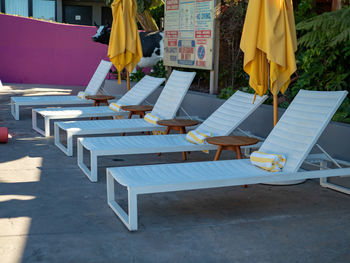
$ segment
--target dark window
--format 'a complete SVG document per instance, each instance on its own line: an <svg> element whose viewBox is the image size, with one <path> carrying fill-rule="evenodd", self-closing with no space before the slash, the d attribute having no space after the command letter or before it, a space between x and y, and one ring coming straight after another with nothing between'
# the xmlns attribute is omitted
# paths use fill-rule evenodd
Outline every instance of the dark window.
<svg viewBox="0 0 350 263"><path fill-rule="evenodd" d="M4 13L5 11L5 4L4 0L0 0L0 11Z"/></svg>
<svg viewBox="0 0 350 263"><path fill-rule="evenodd" d="M110 7L102 7L101 21L101 25L104 25L109 24L111 26L113 21L112 12Z"/></svg>
<svg viewBox="0 0 350 263"><path fill-rule="evenodd" d="M92 7L90 6L75 6L65 5L63 8L63 22L71 24L88 25L92 25Z"/></svg>

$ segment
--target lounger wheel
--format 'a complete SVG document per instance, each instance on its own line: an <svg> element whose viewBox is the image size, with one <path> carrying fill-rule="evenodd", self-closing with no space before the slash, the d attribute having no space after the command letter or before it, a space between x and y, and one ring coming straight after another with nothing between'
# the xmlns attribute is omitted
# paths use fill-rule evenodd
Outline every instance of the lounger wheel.
<svg viewBox="0 0 350 263"><path fill-rule="evenodd" d="M3 143L7 143L8 141L8 128L6 127L0 127L0 142Z"/></svg>

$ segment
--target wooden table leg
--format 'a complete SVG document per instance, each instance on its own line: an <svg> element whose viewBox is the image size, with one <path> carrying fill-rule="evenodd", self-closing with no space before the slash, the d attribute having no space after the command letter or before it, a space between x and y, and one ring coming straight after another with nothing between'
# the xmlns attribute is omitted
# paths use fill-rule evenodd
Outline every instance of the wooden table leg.
<svg viewBox="0 0 350 263"><path fill-rule="evenodd" d="M128 117L128 119L131 119L133 114L132 110L131 112L130 110ZM122 135L120 136L125 136L125 132L124 132L120 134Z"/></svg>
<svg viewBox="0 0 350 263"><path fill-rule="evenodd" d="M183 160L184 161L188 160L187 159L186 152L182 152Z"/></svg>
<svg viewBox="0 0 350 263"><path fill-rule="evenodd" d="M242 159L241 151L240 146L235 146L236 154L236 158L238 159ZM249 187L246 185L245 185L241 185L245 188Z"/></svg>
<svg viewBox="0 0 350 263"><path fill-rule="evenodd" d="M179 130L180 134L186 134L186 130L185 127L179 127ZM187 159L187 157L186 152L182 152L183 161L186 161Z"/></svg>
<svg viewBox="0 0 350 263"><path fill-rule="evenodd" d="M165 132L166 135L170 133L171 127L169 126L167 126L167 128ZM159 156L162 154L160 153L156 154Z"/></svg>
<svg viewBox="0 0 350 263"><path fill-rule="evenodd" d="M223 146L221 145L217 147L219 148L218 149L214 158L214 161L217 161L219 159Z"/></svg>
<svg viewBox="0 0 350 263"><path fill-rule="evenodd" d="M241 151L240 146L235 146L236 156L237 154L237 159L242 159Z"/></svg>

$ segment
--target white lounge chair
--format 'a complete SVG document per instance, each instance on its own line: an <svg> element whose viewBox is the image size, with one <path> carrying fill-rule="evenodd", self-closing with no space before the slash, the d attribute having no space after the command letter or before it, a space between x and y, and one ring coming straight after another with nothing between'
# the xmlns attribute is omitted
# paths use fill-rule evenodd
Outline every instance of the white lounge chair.
<svg viewBox="0 0 350 263"><path fill-rule="evenodd" d="M137 230L137 195L142 194L176 191L199 189L274 182L304 179L318 178L350 175L350 168L310 171L298 171L300 167L339 106L347 95L346 91L327 92L309 91L301 90L271 132L260 148L264 152L284 154L287 160L282 172L272 173L253 166L248 159L189 163L159 165L107 168L107 197L109 205L129 230ZM128 189L128 215L115 200L114 180Z"/></svg>
<svg viewBox="0 0 350 263"><path fill-rule="evenodd" d="M124 119L120 120L105 120L81 121L55 122L54 129L55 145L63 151L66 155L71 156L73 155L73 136L89 135L94 134L126 133L131 132L165 131L165 126L158 125L149 123L143 119ZM183 72L174 70L169 78L158 99L157 100L151 113L164 119L173 119L191 84L196 73L194 72ZM66 136L67 147L62 144L60 140L60 131L64 131Z"/></svg>
<svg viewBox="0 0 350 263"><path fill-rule="evenodd" d="M19 106L34 106L45 105L58 106L62 105L85 104L91 104L94 102L91 100L81 99L74 95L64 96L31 96L11 97L11 112L15 120L19 120ZM85 90L86 95L96 95L98 91L103 83L113 63L107 61L101 60L101 61Z"/></svg>
<svg viewBox="0 0 350 263"><path fill-rule="evenodd" d="M102 106L98 107L81 107L59 108L48 108L32 109L32 125L33 129L46 137L50 136L50 120L61 119L86 118L87 117L104 117L121 115L126 116L128 115L128 112L124 111L117 112L109 108L109 106ZM130 91L129 91L117 101L118 104L123 105L139 105L156 89L165 81L165 78L158 78L145 75ZM38 127L37 122L37 118L38 114L44 117L44 130Z"/></svg>
<svg viewBox="0 0 350 263"><path fill-rule="evenodd" d="M167 152L199 151L208 150L213 150L217 149L217 145L207 144L197 145L186 141L186 134L172 134L170 135L144 136L110 137L100 137L78 138L77 150L78 165L92 182L97 182L97 161L99 156L130 154L137 154ZM199 126L196 130L203 132L209 132L216 136L223 136L228 135L234 130L253 112L266 100L267 96L257 97L253 105L254 94L238 91L233 95ZM90 151L90 171L83 161L83 150L84 148Z"/></svg>

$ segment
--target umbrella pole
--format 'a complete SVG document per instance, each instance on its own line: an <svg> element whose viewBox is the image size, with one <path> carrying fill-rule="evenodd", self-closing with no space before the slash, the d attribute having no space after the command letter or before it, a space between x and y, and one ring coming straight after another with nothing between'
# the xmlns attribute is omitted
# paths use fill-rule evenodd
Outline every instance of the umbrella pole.
<svg viewBox="0 0 350 263"><path fill-rule="evenodd" d="M277 101L278 103L278 99L277 95L273 95L273 125L276 126L277 122L277 111L278 105Z"/></svg>
<svg viewBox="0 0 350 263"><path fill-rule="evenodd" d="M273 125L276 126L277 122L277 113L278 103L277 105L278 99L277 95L273 94ZM270 73L270 64L268 60L269 59L265 59L267 60L267 67L268 83L268 89L271 91Z"/></svg>
<svg viewBox="0 0 350 263"><path fill-rule="evenodd" d="M129 92L130 88L130 84L129 73L126 69L127 75L127 89Z"/></svg>

